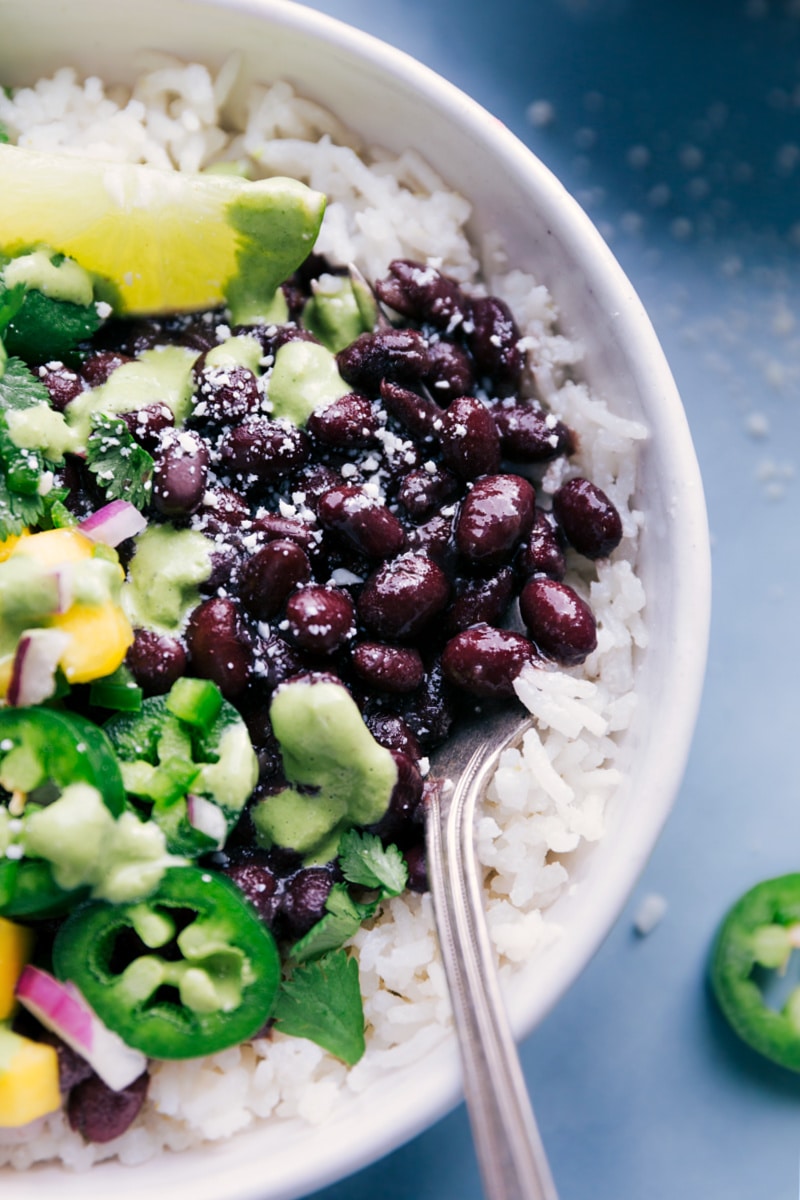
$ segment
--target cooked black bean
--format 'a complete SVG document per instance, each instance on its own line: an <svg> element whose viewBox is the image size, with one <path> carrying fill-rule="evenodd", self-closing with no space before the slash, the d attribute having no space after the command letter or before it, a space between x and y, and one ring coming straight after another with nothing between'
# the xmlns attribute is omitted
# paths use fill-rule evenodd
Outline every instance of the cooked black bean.
<svg viewBox="0 0 800 1200"><path fill-rule="evenodd" d="M442 426L443 413L440 407L430 399L417 393L390 380L383 380L380 385L380 394L385 409L412 437L420 439L435 438Z"/></svg>
<svg viewBox="0 0 800 1200"><path fill-rule="evenodd" d="M492 475L500 469L500 437L493 416L485 405L475 397L463 396L455 398L442 417L439 437L443 464L464 480L473 480L483 475Z"/></svg>
<svg viewBox="0 0 800 1200"><path fill-rule="evenodd" d="M355 609L349 596L343 590L331 586L311 585L295 591L286 603L286 615L292 640L303 650L316 654L332 654L355 635Z"/></svg>
<svg viewBox="0 0 800 1200"><path fill-rule="evenodd" d="M469 355L456 343L441 339L429 343L427 353L427 364L423 379L436 401L446 405L450 399L458 396L472 394L476 383L474 365Z"/></svg>
<svg viewBox="0 0 800 1200"><path fill-rule="evenodd" d="M518 475L502 474L485 476L477 480L462 504L455 528L455 542L460 553L468 559L485 567L500 563L529 532L533 524L535 505L535 491L529 481Z"/></svg>
<svg viewBox="0 0 800 1200"><path fill-rule="evenodd" d="M359 390L372 394L376 394L383 379L390 378L402 384L412 383L421 379L425 372L427 361L427 348L423 335L416 331L408 329L390 329L372 333L364 333L336 355L340 373L347 383Z"/></svg>
<svg viewBox="0 0 800 1200"><path fill-rule="evenodd" d="M296 542L278 539L268 543L247 560L240 573L239 589L242 603L249 614L260 621L268 621L279 612L288 596L297 586L310 578L311 570L309 560L303 549Z"/></svg>
<svg viewBox="0 0 800 1200"><path fill-rule="evenodd" d="M596 622L590 606L567 584L541 576L529 580L520 594L520 612L531 638L543 652L565 665L573 665L581 662L595 649L597 642Z"/></svg>
<svg viewBox="0 0 800 1200"><path fill-rule="evenodd" d="M606 557L616 548L622 537L622 524L619 512L607 495L598 487L582 476L571 480L560 487L553 497L553 511L565 535L572 546L587 558L596 559Z"/></svg>
<svg viewBox="0 0 800 1200"><path fill-rule="evenodd" d="M120 414L134 440L153 456L160 450L163 431L174 427L174 414L167 404L160 402L155 402L131 411Z"/></svg>
<svg viewBox="0 0 800 1200"><path fill-rule="evenodd" d="M52 407L58 411L63 412L67 405L84 391L84 382L80 375L66 366L62 363L49 363L36 368L36 374L47 389Z"/></svg>
<svg viewBox="0 0 800 1200"><path fill-rule="evenodd" d="M220 428L241 422L259 410L263 399L256 374L243 365L205 366L196 377L196 389L193 408L189 420L190 424L201 427L206 425L216 428Z"/></svg>
<svg viewBox="0 0 800 1200"><path fill-rule="evenodd" d="M220 459L224 467L235 473L246 486L250 482L267 482L278 480L307 461L310 451L309 440L305 432L286 420L272 420L256 417L230 429L223 435L219 448Z"/></svg>
<svg viewBox="0 0 800 1200"><path fill-rule="evenodd" d="M134 361L128 355L115 351L98 350L88 355L80 365L80 373L92 389L105 383L116 368L128 362Z"/></svg>
<svg viewBox="0 0 800 1200"><path fill-rule="evenodd" d="M500 435L502 451L505 457L513 461L530 463L547 462L559 457L573 453L575 447L573 435L566 425L532 401L512 403L507 401L494 406L492 410Z"/></svg>
<svg viewBox="0 0 800 1200"><path fill-rule="evenodd" d="M431 462L422 468L409 472L403 480L397 495L397 500L414 520L422 520L433 513L458 495L461 486L455 476L447 469Z"/></svg>
<svg viewBox="0 0 800 1200"><path fill-rule="evenodd" d="M306 428L323 445L341 448L364 447L374 443L377 422L373 407L368 397L354 391L322 407L314 410L308 419Z"/></svg>
<svg viewBox="0 0 800 1200"><path fill-rule="evenodd" d="M417 893L423 893L429 890L426 859L426 850L424 842L418 842L406 848L403 852L408 874L407 886L410 891Z"/></svg>
<svg viewBox="0 0 800 1200"><path fill-rule="evenodd" d="M187 660L186 651L182 643L176 638L143 629L135 629L134 640L127 653L126 662L132 672L137 683L147 695L161 695L169 691L175 681L186 672Z"/></svg>
<svg viewBox="0 0 800 1200"><path fill-rule="evenodd" d="M365 641L354 646L352 653L352 664L357 675L364 681L379 690L394 693L405 693L413 691L422 683L424 676L424 667L421 657L415 649Z"/></svg>
<svg viewBox="0 0 800 1200"><path fill-rule="evenodd" d="M295 647L290 645L281 637L275 635L259 640L257 647L259 671L255 686L265 689L270 692L275 690L282 683L300 673L306 664L302 653Z"/></svg>
<svg viewBox="0 0 800 1200"><path fill-rule="evenodd" d="M488 296L472 300L470 321L467 326L467 340L475 361L478 375L489 380L494 393L501 397L513 395L519 389L523 363L522 353L519 347L519 333L508 305L498 297Z"/></svg>
<svg viewBox="0 0 800 1200"><path fill-rule="evenodd" d="M416 737L407 724L402 718L392 713L382 712L365 714L364 720L371 733L378 743L390 749L401 751L417 762L421 756L421 747Z"/></svg>
<svg viewBox="0 0 800 1200"><path fill-rule="evenodd" d="M153 475L152 502L157 511L165 516L181 517L191 515L200 507L206 488L209 460L208 446L198 434L188 430L171 431L162 435L160 454L156 460Z"/></svg>
<svg viewBox="0 0 800 1200"><path fill-rule="evenodd" d="M440 661L435 661L419 690L405 703L402 709L403 719L426 750L430 750L441 744L449 735L455 719L455 708L450 685L444 677Z"/></svg>
<svg viewBox="0 0 800 1200"><path fill-rule="evenodd" d="M366 582L358 598L358 613L367 628L382 638L407 640L416 637L445 606L450 595L450 586L444 573L431 559L421 555L407 553L396 558L378 568Z"/></svg>
<svg viewBox="0 0 800 1200"><path fill-rule="evenodd" d="M389 558L399 553L405 545L406 537L401 523L385 505L361 488L349 485L341 485L322 496L318 504L317 515L323 528L337 533L348 539L358 550L370 557L379 558Z"/></svg>
<svg viewBox="0 0 800 1200"><path fill-rule="evenodd" d="M223 695L229 700L243 694L252 674L252 649L242 629L237 604L229 597L215 597L205 601L191 612L186 630L186 640L192 665L196 674L216 683Z"/></svg>
<svg viewBox="0 0 800 1200"><path fill-rule="evenodd" d="M256 910L260 918L271 929L282 901L282 890L266 851L261 851L255 848L246 855L231 862L221 872L228 876L244 894Z"/></svg>
<svg viewBox="0 0 800 1200"><path fill-rule="evenodd" d="M518 568L524 579L536 574L543 574L558 580L563 579L566 569L566 561L557 526L551 514L537 507L532 528L529 535L520 549L518 560Z"/></svg>
<svg viewBox="0 0 800 1200"><path fill-rule="evenodd" d="M391 751L399 774L392 791L388 808L381 820L368 828L383 840L401 844L410 838L419 837L418 827L421 822L421 815L418 811L423 792L423 782L421 774L414 760L402 752Z"/></svg>
<svg viewBox="0 0 800 1200"><path fill-rule="evenodd" d="M132 1083L120 1090L114 1090L94 1074L73 1088L69 1094L67 1105L67 1112L70 1128L81 1133L86 1141L103 1144L121 1136L129 1127L140 1111L146 1097L150 1076L145 1072Z"/></svg>
<svg viewBox="0 0 800 1200"><path fill-rule="evenodd" d="M447 643L442 654L442 669L445 677L451 684L476 697L491 699L512 698L514 694L513 682L523 666L537 658L535 648L522 634L484 624L478 624L460 632Z"/></svg>
<svg viewBox="0 0 800 1200"><path fill-rule="evenodd" d="M442 567L447 567L455 557L455 546L453 538L454 519L452 514L446 515L439 513L419 526L408 531L409 547L413 552L427 556Z"/></svg>
<svg viewBox="0 0 800 1200"><path fill-rule="evenodd" d="M287 934L294 940L302 936L326 913L325 905L334 882L334 876L328 867L312 867L302 869L287 880L281 903L281 913L287 928Z"/></svg>
<svg viewBox="0 0 800 1200"><path fill-rule="evenodd" d="M197 514L196 525L203 533L218 534L228 534L233 530L238 530L245 524L248 528L251 523L251 507L239 493L228 487L217 485L206 489L201 506Z"/></svg>
<svg viewBox="0 0 800 1200"><path fill-rule="evenodd" d="M421 323L429 323L440 329L452 329L463 322L470 310L470 302L456 281L444 275L433 267L409 259L395 259L389 265L389 276L376 282L376 292L381 300L399 313Z"/></svg>
<svg viewBox="0 0 800 1200"><path fill-rule="evenodd" d="M514 594L514 575L512 569L507 566L500 568L487 578L457 580L455 586L456 594L444 617L444 626L448 634L453 634L479 623L497 624L506 612Z"/></svg>

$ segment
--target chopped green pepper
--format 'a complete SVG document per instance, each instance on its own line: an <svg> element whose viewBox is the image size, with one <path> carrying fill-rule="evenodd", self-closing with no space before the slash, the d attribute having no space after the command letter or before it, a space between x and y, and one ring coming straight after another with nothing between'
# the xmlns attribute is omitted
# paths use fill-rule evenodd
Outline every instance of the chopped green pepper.
<svg viewBox="0 0 800 1200"><path fill-rule="evenodd" d="M126 807L125 791L116 757L104 732L86 719L74 714L42 708L5 708L0 711L0 789L6 793L0 800L11 818L22 817L25 811L57 799L65 788L76 782L89 783L98 790L111 814L117 818ZM67 891L56 885L50 863L34 857L11 858L9 849L0 861L0 914L7 917L42 918L60 913L85 894L85 889Z"/></svg>
<svg viewBox="0 0 800 1200"><path fill-rule="evenodd" d="M716 937L711 963L711 984L720 1008L735 1032L748 1045L772 1061L791 1070L800 1071L800 985L793 990L781 1011L773 1010L765 1001L758 977L760 971L784 969L794 948L800 947L800 874L791 874L760 883L743 895L727 914Z"/></svg>
<svg viewBox="0 0 800 1200"><path fill-rule="evenodd" d="M236 886L223 876L194 867L169 868L156 892L145 901L124 906L93 901L75 910L60 928L53 946L54 969L59 978L73 982L104 1023L127 1043L149 1056L161 1059L185 1059L212 1053L254 1037L270 1017L280 982L280 959L272 935Z"/></svg>

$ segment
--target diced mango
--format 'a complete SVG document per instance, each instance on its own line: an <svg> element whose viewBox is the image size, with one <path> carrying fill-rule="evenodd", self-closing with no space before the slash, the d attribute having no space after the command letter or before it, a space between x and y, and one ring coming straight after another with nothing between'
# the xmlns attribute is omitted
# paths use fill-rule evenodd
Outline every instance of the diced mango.
<svg viewBox="0 0 800 1200"><path fill-rule="evenodd" d="M0 1127L22 1127L37 1118L60 1109L61 1101L57 1052L53 1046L37 1043L3 1029L0 1050Z"/></svg>
<svg viewBox="0 0 800 1200"><path fill-rule="evenodd" d="M33 933L30 929L0 917L0 1020L5 1020L11 1015L15 1007L15 988L23 968L29 959L33 945Z"/></svg>
<svg viewBox="0 0 800 1200"><path fill-rule="evenodd" d="M24 554L33 557L44 566L56 568L60 565L92 557L96 545L76 528L62 528L41 532L19 539L11 551L11 555Z"/></svg>
<svg viewBox="0 0 800 1200"><path fill-rule="evenodd" d="M22 539L29 536L26 529L21 535L11 535L0 542L0 562L5 561L13 552Z"/></svg>
<svg viewBox="0 0 800 1200"><path fill-rule="evenodd" d="M65 613L53 617L50 622L51 627L60 629L70 634L71 641L59 662L68 683L83 683L109 675L120 666L133 639L133 632L130 623L121 608L111 603L98 606L74 605Z"/></svg>

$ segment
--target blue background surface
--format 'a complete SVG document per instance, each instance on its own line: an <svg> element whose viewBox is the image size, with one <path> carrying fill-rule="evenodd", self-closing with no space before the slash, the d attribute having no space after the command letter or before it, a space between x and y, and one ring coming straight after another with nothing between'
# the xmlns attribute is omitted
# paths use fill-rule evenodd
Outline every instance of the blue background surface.
<svg viewBox="0 0 800 1200"><path fill-rule="evenodd" d="M713 543L715 601L706 691L689 767L673 815L624 914L578 983L522 1047L522 1060L562 1200L757 1200L795 1200L800 1160L800 1078L760 1061L729 1034L706 995L705 973L709 946L720 917L736 896L760 879L800 869L800 789L795 754L800 728L797 695L800 494L800 3L794 0L615 0L328 0L311 4L413 54L474 97L504 122L552 168L605 234L652 316L683 397L704 475ZM481 1193L463 1106L413 1142L352 1178L319 1193L318 1200L477 1200ZM636 911L651 892L669 904L661 924L645 939L634 933Z"/></svg>

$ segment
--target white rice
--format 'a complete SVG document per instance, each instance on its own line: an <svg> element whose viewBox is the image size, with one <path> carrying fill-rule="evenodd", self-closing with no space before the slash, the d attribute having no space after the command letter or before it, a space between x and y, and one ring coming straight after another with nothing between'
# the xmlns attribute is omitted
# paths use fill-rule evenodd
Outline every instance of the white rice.
<svg viewBox="0 0 800 1200"><path fill-rule="evenodd" d="M559 935L545 911L571 884L567 857L581 845L603 837L606 803L621 782L617 736L628 726L634 707L634 657L646 644L643 589L634 572L640 516L631 506L636 477L636 444L647 435L641 425L614 415L573 374L582 349L558 333L556 312L547 290L521 271L499 272L476 284L505 298L516 314L530 358L529 386L578 434L580 452L548 469L539 487L552 494L567 475L586 474L614 500L623 518L624 541L608 561L571 560L571 581L591 602L599 625L597 649L582 667L567 671L524 671L517 694L537 719L520 749L505 753L476 828L478 855L486 870L488 924L503 976ZM213 78L205 68L160 57L130 90L106 87L96 78L81 80L67 68L8 99L0 90L0 118L14 141L29 147L195 171L221 161L246 161L252 174L292 174L326 193L330 200L317 248L335 262L355 262L369 279L382 276L393 256L427 260L464 282L477 281L478 261L465 233L470 204L447 190L436 174L413 151L393 159L378 151L364 152L331 114L296 96L286 82L254 88L241 107L229 103L238 65L233 59ZM367 1028L367 1052L350 1071L313 1043L278 1035L204 1059L154 1065L146 1109L128 1133L108 1145L86 1145L59 1113L22 1131L0 1131L0 1163L20 1168L54 1158L79 1171L112 1156L127 1164L141 1163L161 1151L227 1138L259 1121L323 1122L347 1091L358 1093L386 1072L423 1059L451 1032L451 1017L442 968L438 959L430 895L407 895L391 901L372 928L363 927L351 942L359 958Z"/></svg>

